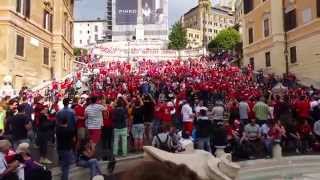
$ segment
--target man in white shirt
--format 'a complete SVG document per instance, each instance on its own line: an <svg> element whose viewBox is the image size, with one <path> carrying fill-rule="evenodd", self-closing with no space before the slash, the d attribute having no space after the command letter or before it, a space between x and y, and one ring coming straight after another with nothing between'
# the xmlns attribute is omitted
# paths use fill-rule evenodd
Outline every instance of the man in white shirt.
<svg viewBox="0 0 320 180"><path fill-rule="evenodd" d="M102 113L105 109L105 107L97 102L97 97L90 97L91 103L85 110L86 126L89 132L89 136L91 141L96 145L100 141L101 133L101 128L103 125L103 117Z"/></svg>
<svg viewBox="0 0 320 180"><path fill-rule="evenodd" d="M239 110L240 120L243 125L248 123L248 114L250 109L248 103L246 101L242 100L241 100L239 104Z"/></svg>
<svg viewBox="0 0 320 180"><path fill-rule="evenodd" d="M183 130L190 135L192 134L193 126L193 119L194 115L191 107L189 102L186 102L182 107L181 111L183 124Z"/></svg>
<svg viewBox="0 0 320 180"><path fill-rule="evenodd" d="M198 116L201 110L209 111L208 110L208 108L204 106L204 104L203 100L200 100L198 104L195 108L195 112L197 116Z"/></svg>

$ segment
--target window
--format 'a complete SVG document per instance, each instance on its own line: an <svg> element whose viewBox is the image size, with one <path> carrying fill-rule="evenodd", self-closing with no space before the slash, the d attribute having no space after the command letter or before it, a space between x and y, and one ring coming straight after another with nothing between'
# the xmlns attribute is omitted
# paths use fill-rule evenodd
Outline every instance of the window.
<svg viewBox="0 0 320 180"><path fill-rule="evenodd" d="M296 9L292 10L286 13L285 16L285 31L289 31L295 28L296 28L297 24L296 15L296 10L294 10Z"/></svg>
<svg viewBox="0 0 320 180"><path fill-rule="evenodd" d="M45 47L44 46L43 53L43 64L48 65L49 65L49 48Z"/></svg>
<svg viewBox="0 0 320 180"><path fill-rule="evenodd" d="M82 40L80 40L80 44L82 44Z"/></svg>
<svg viewBox="0 0 320 180"><path fill-rule="evenodd" d="M246 14L253 10L253 0L244 0L243 4L244 6L244 13Z"/></svg>
<svg viewBox="0 0 320 180"><path fill-rule="evenodd" d="M43 23L43 28L50 31L51 33L52 31L52 29L53 25L52 27L53 20L52 16L48 11L44 10Z"/></svg>
<svg viewBox="0 0 320 180"><path fill-rule="evenodd" d="M249 60L250 65L252 69L255 69L255 64L254 57L251 57Z"/></svg>
<svg viewBox="0 0 320 180"><path fill-rule="evenodd" d="M87 31L87 34L90 34L90 31Z"/></svg>
<svg viewBox="0 0 320 180"><path fill-rule="evenodd" d="M98 27L99 26L95 25L95 32L98 32Z"/></svg>
<svg viewBox="0 0 320 180"><path fill-rule="evenodd" d="M24 38L23 36L17 35L16 44L16 55L23 57L24 57Z"/></svg>
<svg viewBox="0 0 320 180"><path fill-rule="evenodd" d="M80 34L82 34L82 30L80 30Z"/></svg>
<svg viewBox="0 0 320 180"><path fill-rule="evenodd" d="M292 47L290 49L290 62L293 63L297 63L297 57L296 50L296 46Z"/></svg>
<svg viewBox="0 0 320 180"><path fill-rule="evenodd" d="M98 35L96 33L95 37L95 41L98 41Z"/></svg>
<svg viewBox="0 0 320 180"><path fill-rule="evenodd" d="M316 0L316 5L317 13L317 17L320 17L320 0Z"/></svg>
<svg viewBox="0 0 320 180"><path fill-rule="evenodd" d="M71 44L73 41L73 24L70 20L69 25L69 40Z"/></svg>
<svg viewBox="0 0 320 180"><path fill-rule="evenodd" d="M271 67L271 61L270 52L269 52L265 53L265 55L266 67Z"/></svg>
<svg viewBox="0 0 320 180"><path fill-rule="evenodd" d="M264 22L264 36L267 37L268 37L270 33L269 24L269 19L265 19Z"/></svg>
<svg viewBox="0 0 320 180"><path fill-rule="evenodd" d="M211 32L212 32L212 29L209 28L208 31Z"/></svg>
<svg viewBox="0 0 320 180"><path fill-rule="evenodd" d="M31 0L16 0L16 11L21 14L28 18L30 18L30 12L31 4Z"/></svg>
<svg viewBox="0 0 320 180"><path fill-rule="evenodd" d="M253 28L249 28L248 31L248 36L249 44L253 43Z"/></svg>

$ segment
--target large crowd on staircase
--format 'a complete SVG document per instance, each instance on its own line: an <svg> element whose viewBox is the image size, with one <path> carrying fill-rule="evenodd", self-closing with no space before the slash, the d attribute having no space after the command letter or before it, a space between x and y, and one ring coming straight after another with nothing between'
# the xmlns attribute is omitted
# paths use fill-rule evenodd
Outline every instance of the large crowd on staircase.
<svg viewBox="0 0 320 180"><path fill-rule="evenodd" d="M272 149L275 144L280 144L284 153L307 153L320 151L320 94L318 90L312 87L299 86L293 74L280 77L260 72L255 72L251 66L241 69L222 60L210 59L171 60L158 62L147 60L129 62L103 62L87 57L85 63L79 64L78 71L63 82L53 81L49 88L43 93L31 91L24 87L17 97L3 96L0 107L0 179L22 176L27 180L37 177L50 178L50 172L42 167L52 163L47 157L48 145L53 144L56 148L62 173L62 180L67 180L71 163L75 162L79 166L91 169L91 177L102 174L97 158L109 160L119 156L126 156L130 153L143 151L143 145L151 145L163 150L175 153L183 151L191 144L197 149L208 151L214 155L217 149L233 154L234 160L240 160L272 157ZM40 153L39 163L33 160L30 151L30 146L37 146ZM98 148L104 149L102 155L95 154ZM21 176L20 170L24 172Z"/></svg>

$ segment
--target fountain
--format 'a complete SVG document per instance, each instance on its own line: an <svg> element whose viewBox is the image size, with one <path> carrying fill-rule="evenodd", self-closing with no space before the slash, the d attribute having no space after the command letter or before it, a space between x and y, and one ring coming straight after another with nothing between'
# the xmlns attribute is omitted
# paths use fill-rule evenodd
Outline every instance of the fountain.
<svg viewBox="0 0 320 180"><path fill-rule="evenodd" d="M231 162L231 154L221 154L221 158L216 158L209 153L201 150L195 150L189 151L182 153L172 153L166 152L150 146L146 146L144 149L144 160L149 161L168 161L179 165L184 164L198 174L199 177L203 180L234 180L238 178L238 174L240 170L240 166L238 164Z"/></svg>

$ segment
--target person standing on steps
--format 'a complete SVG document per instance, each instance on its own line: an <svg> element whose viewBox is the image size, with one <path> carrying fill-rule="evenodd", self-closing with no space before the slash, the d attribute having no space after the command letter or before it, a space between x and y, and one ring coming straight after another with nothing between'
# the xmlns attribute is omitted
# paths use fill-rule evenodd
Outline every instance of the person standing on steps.
<svg viewBox="0 0 320 180"><path fill-rule="evenodd" d="M69 127L68 126L68 119L64 119L59 122L56 132L57 140L57 148L59 160L59 165L61 169L61 180L67 180L69 179L69 175L70 165L72 164L74 155L73 153L73 149L75 141L75 135L73 130Z"/></svg>

